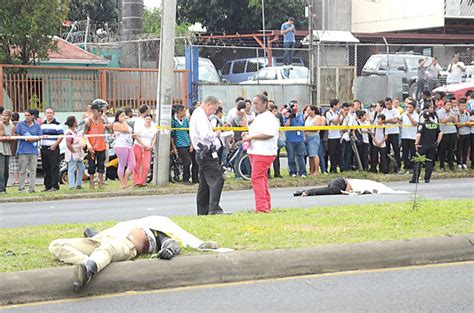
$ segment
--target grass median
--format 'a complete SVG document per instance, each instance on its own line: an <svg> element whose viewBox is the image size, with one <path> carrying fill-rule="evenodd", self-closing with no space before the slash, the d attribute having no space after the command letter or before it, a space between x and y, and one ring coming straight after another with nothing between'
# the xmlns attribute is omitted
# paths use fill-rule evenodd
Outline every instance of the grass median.
<svg viewBox="0 0 474 313"><path fill-rule="evenodd" d="M26 202L71 199L116 197L125 196L144 196L149 195L172 194L195 193L197 190L197 185L185 185L181 183L170 183L162 187L156 187L150 184L147 188L138 188L120 189L118 181L107 181L104 189L98 189L90 190L88 182L84 182L83 189L69 191L66 185L62 185L60 190L55 192L39 192L32 194L18 192L17 186L7 188L7 193L0 194L0 201L9 202ZM282 172L283 178L273 178L269 180L269 184L270 188L298 187L321 185L325 184L333 178L342 175L353 178L374 180L381 182L409 181L411 178L411 174L377 174L366 172L353 172L324 174L317 176L309 176L305 178L298 177L294 178L289 176L285 168ZM470 169L466 170L462 170L442 172L433 172L432 179L465 178L474 177L474 171ZM224 191L251 189L251 185L250 181L238 180L233 177L227 177L224 186ZM41 190L43 186L37 186L37 191Z"/></svg>
<svg viewBox="0 0 474 313"><path fill-rule="evenodd" d="M178 225L202 239L217 241L221 246L240 250L265 250L286 248L309 247L328 244L350 243L380 240L393 240L426 237L445 236L474 233L474 199L434 201L422 200L417 210L412 210L412 202L368 205L358 205L331 207L316 207L309 209L294 209L276 210L270 214L258 214L247 212L223 216L188 216L172 218ZM0 272L8 272L32 269L56 267L63 265L53 259L47 248L52 239L80 237L86 224L61 224L30 227L0 229L0 248L2 253L0 257ZM100 230L112 226L115 222L88 223L87 226ZM195 254L199 252L184 250L183 255Z"/></svg>

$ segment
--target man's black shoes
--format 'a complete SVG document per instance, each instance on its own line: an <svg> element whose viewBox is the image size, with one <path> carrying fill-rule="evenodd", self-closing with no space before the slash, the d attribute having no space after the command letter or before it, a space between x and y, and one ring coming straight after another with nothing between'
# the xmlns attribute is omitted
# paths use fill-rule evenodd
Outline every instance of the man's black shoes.
<svg viewBox="0 0 474 313"><path fill-rule="evenodd" d="M302 190L299 190L293 193L294 198L295 197L302 196L303 192Z"/></svg>
<svg viewBox="0 0 474 313"><path fill-rule="evenodd" d="M99 232L94 229L90 228L85 228L84 233L83 233L85 238L91 238L98 234Z"/></svg>
<svg viewBox="0 0 474 313"><path fill-rule="evenodd" d="M420 181L416 180L413 180L413 179L408 182L410 183L417 183Z"/></svg>
<svg viewBox="0 0 474 313"><path fill-rule="evenodd" d="M84 285L88 284L97 272L97 265L94 260L89 259L87 259L84 261L80 263L82 264L76 265L74 272L74 279L73 288L74 292L78 292L81 291Z"/></svg>

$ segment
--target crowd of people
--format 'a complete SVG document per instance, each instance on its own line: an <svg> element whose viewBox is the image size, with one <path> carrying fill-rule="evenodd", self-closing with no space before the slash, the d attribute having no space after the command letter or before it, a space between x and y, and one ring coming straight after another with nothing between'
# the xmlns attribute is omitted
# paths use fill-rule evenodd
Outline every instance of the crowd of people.
<svg viewBox="0 0 474 313"><path fill-rule="evenodd" d="M147 178L151 163L152 151L155 145L157 131L148 105L142 105L139 109L140 115L132 120L133 110L126 108L116 110L114 121L109 121L108 114L108 104L103 100L97 99L90 104L80 119L73 115L67 117L64 125L56 120L54 110L49 107L44 110L44 121L39 117L40 111L32 109L24 110L24 121L19 121L19 114L0 108L2 119L0 126L0 141L0 192L6 192L6 188L10 174L14 175L14 185L18 185L19 192L25 192L28 183L30 193L36 192L36 175L39 159L44 173L44 187L43 192L53 192L60 189L60 178L61 154L59 146L64 139L65 142L64 160L67 164L68 189L73 190L82 189L83 177L87 164L87 172L90 178L90 189L94 189L96 185L96 172L99 189L104 187L106 175L106 163L112 153L116 154L118 161L117 173L121 188L129 188L130 178L136 188L146 186ZM21 136L24 138L16 139L6 138L6 136ZM83 124L83 132L78 132L78 124ZM113 151L109 150L113 140Z"/></svg>
<svg viewBox="0 0 474 313"><path fill-rule="evenodd" d="M367 105L358 100L342 103L336 99L331 100L328 108L322 108L315 105L302 106L295 100L280 107L264 93L253 100L238 97L233 107L225 114L221 103L218 99L214 110L209 109L206 114L210 127L230 126L235 127L249 127L249 133L237 130L226 136L217 135L214 147L220 169L230 152L253 139L252 128L262 130L262 124L268 127L268 117L271 113L278 127L300 127L294 130L279 131L277 136L271 137L275 142L276 152L269 152L250 146L249 151L255 150L250 163L268 163L268 159L261 156L272 155L273 177L282 177L280 166L280 150L286 148L289 177L302 177L355 170L386 173L414 172L415 166L412 160L419 148L416 143L418 128L427 121L424 112L428 112L428 119L438 125L443 135L431 160L439 162L440 171L460 169L467 169L469 158L474 169L474 111L474 95L467 93L465 98L457 99L440 94L433 96L425 89L420 100L409 98L402 102L397 98L389 98ZM86 159L88 175L93 178L97 172L97 179L90 179L90 188L103 187L105 182L105 164L109 156L113 139L113 151L119 160L117 172L121 188L129 188L130 179L135 187L145 186L150 168L152 152L156 141L157 130L147 105L140 105L137 118L129 108L117 109L113 121L107 117L108 105L105 101L98 99L89 105L82 117L69 116L63 125L55 119L55 111L48 107L44 112L45 120L40 119L38 110L25 110L23 120L19 122L19 114L2 109L2 122L0 126L0 136L20 135L26 138L17 140L0 139L0 192L5 192L9 174L13 175L20 191L24 192L28 183L30 192L35 192L37 161L40 154L44 176L44 191L54 191L59 190L60 144L65 134L66 149L64 159L68 165L68 189L81 189ZM195 109L205 107L204 103L195 103L191 111L182 105L173 106L171 141L171 156L182 161L183 167L182 184L195 184L204 179L220 182L214 176L206 178L207 172L201 176L199 169L203 164L197 153L200 149L190 135L194 113L205 114ZM312 126L339 126L333 129L303 128ZM83 133L78 133L78 123L84 123ZM261 175L261 167L252 166L253 170ZM258 110L260 102L265 103L265 111ZM364 126L358 129L344 128L357 125ZM269 165L265 176L271 178ZM245 149L241 149L239 159L243 156ZM53 135L38 139L43 135Z"/></svg>

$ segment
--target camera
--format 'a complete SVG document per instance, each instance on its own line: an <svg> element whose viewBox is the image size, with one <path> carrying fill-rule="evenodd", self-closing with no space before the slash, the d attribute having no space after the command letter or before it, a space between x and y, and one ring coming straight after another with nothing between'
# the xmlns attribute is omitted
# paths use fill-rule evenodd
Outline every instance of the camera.
<svg viewBox="0 0 474 313"><path fill-rule="evenodd" d="M285 113L290 113L289 117L292 118L296 117L297 111L297 105L294 104L296 103L292 101L288 104L286 104L284 105Z"/></svg>

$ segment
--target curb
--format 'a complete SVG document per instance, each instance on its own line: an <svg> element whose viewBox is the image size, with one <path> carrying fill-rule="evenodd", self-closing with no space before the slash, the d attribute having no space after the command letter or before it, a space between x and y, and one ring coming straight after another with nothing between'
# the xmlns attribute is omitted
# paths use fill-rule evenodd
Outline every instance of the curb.
<svg viewBox="0 0 474 313"><path fill-rule="evenodd" d="M113 191L78 193L80 194L64 194L56 196L52 194L49 196L37 196L9 197L0 197L0 201L4 203L42 202L49 201L76 200L80 199L103 198L128 197L133 196L144 196L167 195L173 194L173 191L164 190L157 187L153 189L145 190ZM288 188L308 186L322 185L330 181L333 177L327 177L323 175L318 177L318 180L314 180L306 178L305 180L295 180L294 178L286 177L280 181L270 182L270 188ZM246 181L244 185L234 186L224 185L223 191L231 191L250 190L252 187L250 181ZM434 174L431 180L458 179L472 178L472 176L458 176L448 177ZM197 187L181 185L184 188L177 194L185 194L196 193ZM412 176L400 175L389 182L398 182L407 180ZM361 178L359 179L369 179L371 178Z"/></svg>
<svg viewBox="0 0 474 313"><path fill-rule="evenodd" d="M196 285L211 284L334 272L360 270L467 261L474 261L474 233L460 236L428 238L394 241L382 241L350 244L330 245L320 247L250 252L238 252L181 257L177 257L170 261L152 259L113 263L102 272L79 294L72 292L73 274L73 266L50 269L24 271L0 274L0 305L8 305L39 301L63 299L130 291L138 291L162 289Z"/></svg>

